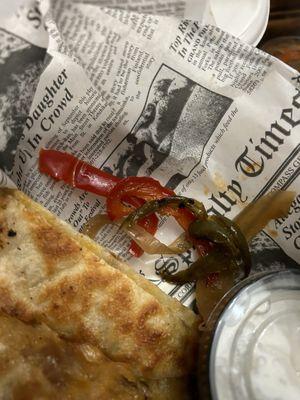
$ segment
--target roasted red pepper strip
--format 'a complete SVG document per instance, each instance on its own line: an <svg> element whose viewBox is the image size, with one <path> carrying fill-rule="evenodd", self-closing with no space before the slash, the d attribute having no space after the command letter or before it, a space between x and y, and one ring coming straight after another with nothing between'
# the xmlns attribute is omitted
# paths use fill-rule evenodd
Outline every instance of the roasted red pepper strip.
<svg viewBox="0 0 300 400"><path fill-rule="evenodd" d="M172 195L173 193L170 189L164 188L158 181L153 179L149 177L128 177L119 182L111 191L107 199L107 210L109 218L113 220L119 219L127 215L132 212L132 208L125 204L126 199L134 197L141 199L145 201L167 197Z"/></svg>
<svg viewBox="0 0 300 400"><path fill-rule="evenodd" d="M121 179L98 169L79 159L69 154L54 150L41 149L39 157L39 168L40 172L50 176L57 180L61 180L74 187L103 196L107 197L110 192L113 188Z"/></svg>
<svg viewBox="0 0 300 400"><path fill-rule="evenodd" d="M101 196L107 197L112 189L121 179L98 169L79 159L70 154L54 150L40 149L39 166L40 172L50 176L57 180L61 180L74 187L88 191ZM154 214L142 220L138 223L152 235L156 233L158 225L158 217ZM141 256L143 253L142 249L132 240L130 248L130 252L137 257ZM140 207L144 202L143 200L136 198L127 198L126 202L135 208Z"/></svg>
<svg viewBox="0 0 300 400"><path fill-rule="evenodd" d="M119 219L129 214L132 210L131 205L138 209L146 200L150 199L152 195L167 197L171 191L161 186L159 182L149 177L128 177L130 178L125 178L114 187L107 198L107 210L109 218L113 220ZM158 220L157 215L153 214L139 221L139 225L146 229L150 234L155 235L158 225ZM138 244L132 240L130 248L130 252L137 257L141 256L144 253ZM130 206L126 205L122 202L129 203Z"/></svg>
<svg viewBox="0 0 300 400"><path fill-rule="evenodd" d="M155 179L148 177L128 177L119 182L112 190L109 195L107 201L107 211L110 219L115 220L128 215L132 210L128 205L124 204L127 198L136 197L145 201L160 199L171 196L174 196L174 192L168 188L164 187ZM181 209L176 210L171 207L165 207L164 212L165 214L170 215L176 218L177 222L181 225L184 230L187 230L191 222L192 222L196 219L189 210Z"/></svg>
<svg viewBox="0 0 300 400"><path fill-rule="evenodd" d="M107 208L109 217L113 220L121 218L131 212L132 208L122 203L124 202L135 208L140 207L144 201L163 198L174 195L173 191L164 187L157 181L149 177L132 177L121 179L92 166L70 154L55 150L41 149L39 159L39 171L57 180L62 181L74 187L102 196L107 197ZM192 214L185 210L176 210L166 207L165 213L175 217L184 230L187 230L190 224L195 219ZM158 222L158 217L154 213L138 223L153 235L156 233ZM131 253L135 255L142 254L140 247L133 241L131 247Z"/></svg>

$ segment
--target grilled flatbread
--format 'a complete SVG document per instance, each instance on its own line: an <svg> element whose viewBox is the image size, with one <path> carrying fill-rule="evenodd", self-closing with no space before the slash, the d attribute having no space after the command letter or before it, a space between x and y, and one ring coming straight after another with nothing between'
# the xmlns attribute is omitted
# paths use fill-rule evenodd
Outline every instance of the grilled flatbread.
<svg viewBox="0 0 300 400"><path fill-rule="evenodd" d="M139 381L128 369L124 364L111 361L100 352L96 347L85 344L78 344L65 341L59 338L54 332L44 325L37 324L31 325L23 323L17 319L0 313L0 400L23 400L87 400L126 400L165 399L172 400L176 399L181 400L187 398L187 388L176 378L163 380L144 382Z"/></svg>
<svg viewBox="0 0 300 400"><path fill-rule="evenodd" d="M112 361L122 363L140 380L152 379L161 380L186 376L194 367L197 339L197 318L194 313L166 295L144 278L134 273L131 269L90 239L78 233L19 191L0 189L0 309L5 313L28 323L43 323L63 338L78 343L94 346Z"/></svg>

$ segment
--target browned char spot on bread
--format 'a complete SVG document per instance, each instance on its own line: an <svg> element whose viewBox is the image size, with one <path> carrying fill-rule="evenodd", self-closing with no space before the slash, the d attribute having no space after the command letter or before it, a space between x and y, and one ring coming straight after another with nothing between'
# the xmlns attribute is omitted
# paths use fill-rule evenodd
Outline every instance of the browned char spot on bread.
<svg viewBox="0 0 300 400"><path fill-rule="evenodd" d="M139 314L137 319L136 332L136 338L138 343L142 343L151 346L157 346L162 339L164 338L165 334L162 330L155 329L147 324L150 317L159 316L160 312L160 307L157 301L153 301L150 303L146 304Z"/></svg>
<svg viewBox="0 0 300 400"><path fill-rule="evenodd" d="M0 282L0 311L5 313L13 317L15 317L25 322L33 322L35 318L34 317L34 312L31 310L29 305L24 301L18 299L13 296L11 288L8 287L8 282L1 279Z"/></svg>
<svg viewBox="0 0 300 400"><path fill-rule="evenodd" d="M80 254L80 247L74 240L69 237L64 233L59 231L57 228L53 228L52 226L41 221L39 224L32 224L32 231L34 242L43 257L47 270L48 275L52 275L57 271L56 266L60 261L65 260L71 257L74 259ZM34 218L34 216L30 216L30 218Z"/></svg>
<svg viewBox="0 0 300 400"><path fill-rule="evenodd" d="M53 313L58 320L67 320L73 317L75 321L80 319L89 311L92 304L93 289L101 290L113 283L116 271L112 270L110 274L101 270L101 261L95 262L91 256L90 264L82 271L78 271L72 274L68 274L61 276L57 282L53 282L45 287L40 293L39 300L47 304L47 310L51 313Z"/></svg>

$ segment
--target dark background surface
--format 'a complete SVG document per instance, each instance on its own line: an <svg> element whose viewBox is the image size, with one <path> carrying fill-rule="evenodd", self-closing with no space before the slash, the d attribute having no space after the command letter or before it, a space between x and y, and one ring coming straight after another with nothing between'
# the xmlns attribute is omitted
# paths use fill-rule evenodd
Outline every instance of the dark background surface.
<svg viewBox="0 0 300 400"><path fill-rule="evenodd" d="M271 0L271 10L269 23L265 34L262 40L261 44L271 39L282 36L300 36L300 0Z"/></svg>
<svg viewBox="0 0 300 400"><path fill-rule="evenodd" d="M270 17L267 29L258 47L282 60L300 72L300 0L271 0L271 4Z"/></svg>

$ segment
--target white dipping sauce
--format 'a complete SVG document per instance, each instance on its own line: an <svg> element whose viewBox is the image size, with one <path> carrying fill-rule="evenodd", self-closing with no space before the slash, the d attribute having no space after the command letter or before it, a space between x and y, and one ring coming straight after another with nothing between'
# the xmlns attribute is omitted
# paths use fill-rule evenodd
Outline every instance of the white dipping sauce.
<svg viewBox="0 0 300 400"><path fill-rule="evenodd" d="M286 271L267 276L243 289L227 307L220 318L213 341L210 360L210 380L213 400L300 400L300 273L294 273Z"/></svg>

